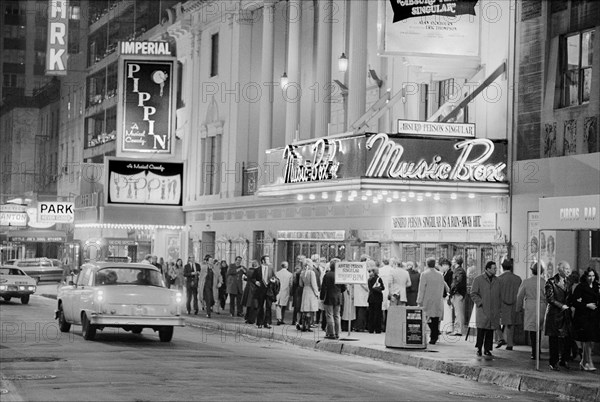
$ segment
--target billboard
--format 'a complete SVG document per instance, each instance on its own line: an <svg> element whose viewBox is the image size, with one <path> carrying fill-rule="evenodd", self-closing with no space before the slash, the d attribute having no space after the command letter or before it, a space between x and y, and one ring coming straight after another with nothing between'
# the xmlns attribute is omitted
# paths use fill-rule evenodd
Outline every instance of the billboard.
<svg viewBox="0 0 600 402"><path fill-rule="evenodd" d="M106 193L106 205L136 205L159 206L182 206L183 196L183 162L164 162L153 160L137 160L110 158L106 160L107 183L105 183Z"/></svg>
<svg viewBox="0 0 600 402"><path fill-rule="evenodd" d="M158 154L169 156L173 154L174 150L173 144L175 107L176 58L168 56L121 56L119 67L119 92L122 96L117 109L117 139L118 143L117 156L134 156L142 154Z"/></svg>

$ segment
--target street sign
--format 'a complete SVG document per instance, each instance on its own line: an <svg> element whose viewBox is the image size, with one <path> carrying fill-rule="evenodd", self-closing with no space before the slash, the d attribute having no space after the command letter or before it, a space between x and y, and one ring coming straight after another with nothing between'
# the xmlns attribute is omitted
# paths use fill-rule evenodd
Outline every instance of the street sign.
<svg viewBox="0 0 600 402"><path fill-rule="evenodd" d="M336 266L335 273L335 284L367 284L368 277L367 273L366 262L338 262Z"/></svg>
<svg viewBox="0 0 600 402"><path fill-rule="evenodd" d="M38 202L38 217L41 222L49 222L72 223L74 220L74 202Z"/></svg>

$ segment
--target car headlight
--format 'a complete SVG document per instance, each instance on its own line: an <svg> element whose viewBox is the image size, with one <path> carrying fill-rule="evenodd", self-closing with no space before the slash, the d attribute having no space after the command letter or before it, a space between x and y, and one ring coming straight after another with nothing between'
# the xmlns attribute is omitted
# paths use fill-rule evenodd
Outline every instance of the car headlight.
<svg viewBox="0 0 600 402"><path fill-rule="evenodd" d="M28 290L33 291L37 290L36 289L36 287L34 286L28 286Z"/></svg>
<svg viewBox="0 0 600 402"><path fill-rule="evenodd" d="M177 304L180 304L182 301L182 294L179 292L178 292L175 299Z"/></svg>
<svg viewBox="0 0 600 402"><path fill-rule="evenodd" d="M19 286L19 290L25 290L25 286Z"/></svg>
<svg viewBox="0 0 600 402"><path fill-rule="evenodd" d="M0 290L7 290L7 286L5 285L0 285Z"/></svg>

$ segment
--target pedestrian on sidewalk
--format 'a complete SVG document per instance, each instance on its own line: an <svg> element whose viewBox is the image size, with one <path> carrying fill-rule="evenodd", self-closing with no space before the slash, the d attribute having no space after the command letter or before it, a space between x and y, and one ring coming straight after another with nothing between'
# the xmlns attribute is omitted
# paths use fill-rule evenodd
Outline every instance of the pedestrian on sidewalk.
<svg viewBox="0 0 600 402"><path fill-rule="evenodd" d="M524 330L529 332L531 347L531 360L536 359L536 353L541 354L541 332L544 326L544 313L547 307L546 300L544 294L540 291L539 300L536 302L538 294L537 289L538 269L543 276L544 271L540 264L536 263L530 268L532 276L526 279L522 282L517 295L516 308L517 313L523 311L524 320L523 322ZM539 326L540 332L535 332L539 329L536 324L537 316L537 305L538 301L540 305ZM540 280L540 289L544 289L546 282L542 276Z"/></svg>
<svg viewBox="0 0 600 402"><path fill-rule="evenodd" d="M300 326L296 328L304 332L307 331L312 332L311 326L312 326L315 314L318 310L319 298L319 294L316 275L314 270L315 268L313 262L309 259L304 259L304 266L300 276L300 283L303 289L301 308L302 317Z"/></svg>
<svg viewBox="0 0 600 402"><path fill-rule="evenodd" d="M522 281L520 277L513 273L513 263L512 259L505 259L502 263L503 272L498 278L500 286L501 304L500 318L501 328L496 329L497 341L496 349L506 345L506 350L513 350L513 343L514 327L517 321L516 306L516 302L518 291Z"/></svg>
<svg viewBox="0 0 600 402"><path fill-rule="evenodd" d="M222 260L220 263L220 270L221 282L222 284L219 288L218 294L220 310L225 312L225 308L227 297L227 288L226 283L227 277L228 265L226 261Z"/></svg>
<svg viewBox="0 0 600 402"><path fill-rule="evenodd" d="M392 268L388 259L383 259L382 262L383 266L379 268L379 275L384 284L385 288L382 294L383 295L382 312L382 330L385 331L386 324L387 318L387 312L391 303L391 296L389 292L391 286L392 278Z"/></svg>
<svg viewBox="0 0 600 402"><path fill-rule="evenodd" d="M342 284L340 285L335 283L335 273L336 265L340 260L335 258L330 261L330 270L324 274L320 295L320 298L323 302L327 323L325 333L326 333L325 338L330 339L339 339L339 335L341 331L341 320L340 313L343 295L342 295L346 290L346 285Z"/></svg>
<svg viewBox="0 0 600 402"><path fill-rule="evenodd" d="M294 275L291 292L293 305L292 325L296 325L300 323L301 316L301 312L300 310L302 302L302 298L303 288L300 284L300 277L303 267L303 262L306 257L303 255L297 255L297 263L294 269Z"/></svg>
<svg viewBox="0 0 600 402"><path fill-rule="evenodd" d="M369 271L368 288L369 288L368 303L369 304L368 311L368 329L369 333L381 333L382 315L383 291L385 290L385 286L382 280L379 276L379 268L375 267Z"/></svg>
<svg viewBox="0 0 600 402"><path fill-rule="evenodd" d="M583 346L582 358L580 364L581 369L587 371L596 371L592 359L593 342L600 342L600 292L597 272L593 268L588 267L581 276L580 283L573 292L572 298L575 309L574 320L573 319L575 340L582 342Z"/></svg>
<svg viewBox="0 0 600 402"><path fill-rule="evenodd" d="M426 261L426 269L420 276L418 293L417 298L417 304L423 308L430 330L430 339L429 344L435 344L438 340L440 332L439 329L440 320L443 316L443 293L446 286L442 274L436 270L436 259L430 256Z"/></svg>
<svg viewBox="0 0 600 402"><path fill-rule="evenodd" d="M220 269L215 265L211 266L213 267L208 268L204 278L202 295L206 311L207 317L210 318L216 301L216 296L218 297L219 288L222 286L222 281L220 273Z"/></svg>
<svg viewBox="0 0 600 402"><path fill-rule="evenodd" d="M406 305L411 306L417 306L417 301L416 303L418 293L420 277L420 273L413 261L408 261L404 264L401 264L400 267L402 268L406 267L406 271L408 272L409 276L409 281L406 290L406 295L407 299L406 301Z"/></svg>
<svg viewBox="0 0 600 402"><path fill-rule="evenodd" d="M254 279L255 272L259 265L257 260L252 260L249 268L244 276L246 280L246 286L242 298L242 304L246 307L245 316L244 314L246 324L254 324L256 319L256 313L257 305L255 297L255 291L256 287Z"/></svg>
<svg viewBox="0 0 600 402"><path fill-rule="evenodd" d="M198 263L196 263L193 256L189 256L188 261L184 268L184 276L186 279L186 305L187 313L190 314L192 306L191 303L193 298L193 307L195 314L198 314L199 309L198 296L198 278L200 273L201 267Z"/></svg>
<svg viewBox="0 0 600 402"><path fill-rule="evenodd" d="M453 257L451 264L453 268L453 276L450 288L449 297L454 311L455 317L453 332L455 336L461 336L466 334L467 330L467 324L465 320L466 313L465 308L465 300L467 293L467 277L466 272L463 267L463 258L460 254Z"/></svg>
<svg viewBox="0 0 600 402"><path fill-rule="evenodd" d="M476 307L476 316L477 338L476 342L477 356L482 356L482 345L486 356L492 356L491 352L493 345L493 331L499 327L500 319L500 287L498 278L496 276L497 267L495 261L488 261L485 266L485 271L474 279L471 291L471 297Z"/></svg>
<svg viewBox="0 0 600 402"><path fill-rule="evenodd" d="M236 256L234 263L228 266L226 280L226 291L229 296L230 312L231 316L234 317L237 309L237 317L243 317L242 306L242 298L244 291L243 282L244 284L243 278L246 272L246 268L241 264L242 260L242 256Z"/></svg>
<svg viewBox="0 0 600 402"><path fill-rule="evenodd" d="M408 291L411 287L412 283L409 272L405 269L405 265L401 263L395 257L391 259L391 275L389 292L390 296L390 304L403 306L408 304ZM417 286L415 294L415 306L416 304L416 298L418 291L418 279L417 281Z"/></svg>
<svg viewBox="0 0 600 402"><path fill-rule="evenodd" d="M446 334L450 334L454 333L454 314L451 300L449 291L444 290L443 297L443 302L444 310L443 319L441 323L441 332ZM448 290L452 284L453 280L453 272L451 268L451 264L449 260L445 258L440 258L438 263L440 267L440 271L442 274Z"/></svg>
<svg viewBox="0 0 600 402"><path fill-rule="evenodd" d="M571 312L568 304L571 294L571 289L570 284L567 278L571 273L571 266L565 261L560 261L557 266L557 274L547 280L544 290L548 305L547 306L545 320L545 335L549 337L549 351L550 355L549 362L550 369L554 371L560 371L559 366L569 370L568 362L570 357L570 349L572 337Z"/></svg>
<svg viewBox="0 0 600 402"><path fill-rule="evenodd" d="M290 294L293 283L293 275L288 269L288 261L283 261L280 266L280 268L277 272L276 275L280 283L280 287L276 302L276 311L277 325L285 324L285 313L287 309L288 305L290 301Z"/></svg>

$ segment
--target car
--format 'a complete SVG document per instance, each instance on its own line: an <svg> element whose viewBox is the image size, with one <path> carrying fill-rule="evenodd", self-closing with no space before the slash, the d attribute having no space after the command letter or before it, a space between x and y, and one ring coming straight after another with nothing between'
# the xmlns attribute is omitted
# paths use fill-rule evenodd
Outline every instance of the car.
<svg viewBox="0 0 600 402"><path fill-rule="evenodd" d="M0 268L0 295L5 301L9 301L14 297L20 298L23 305L24 304L28 304L30 299L30 295L36 292L36 280L30 277L19 268L12 266L4 266Z"/></svg>
<svg viewBox="0 0 600 402"><path fill-rule="evenodd" d="M43 281L61 281L64 275L64 269L59 260L46 258L30 258L26 259L20 259L8 260L6 264L8 266L15 266L23 270L28 275L33 278L38 282Z"/></svg>
<svg viewBox="0 0 600 402"><path fill-rule="evenodd" d="M75 281L59 287L57 295L57 309L54 316L58 321L60 331L68 332L72 325L81 325L83 338L87 340L94 340L97 332L107 328L120 328L138 335L145 327L157 331L161 342L171 342L175 326L186 326L182 314L182 294L175 290L168 289L159 270L152 265L141 263L106 262L91 262L82 265Z"/></svg>

